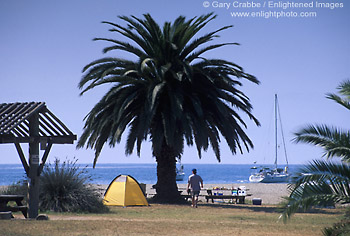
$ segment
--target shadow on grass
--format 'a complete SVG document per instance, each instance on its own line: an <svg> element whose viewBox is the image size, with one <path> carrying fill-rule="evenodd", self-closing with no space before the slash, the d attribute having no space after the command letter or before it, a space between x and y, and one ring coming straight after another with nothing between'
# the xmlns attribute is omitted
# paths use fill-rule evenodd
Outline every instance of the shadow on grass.
<svg viewBox="0 0 350 236"><path fill-rule="evenodd" d="M248 210L256 212L275 213L282 213L284 209L277 205L260 205L260 206L244 204L238 204L218 203L202 203L198 206L203 206L215 208L232 209L241 209ZM336 215L340 213L339 212L333 211L329 211L329 209L325 208L313 208L307 211L300 211L296 213L300 213L317 214Z"/></svg>
<svg viewBox="0 0 350 236"><path fill-rule="evenodd" d="M152 198L147 198L147 200L149 204L162 204L179 205L187 205L190 203L181 197L173 199L169 199L157 198L156 194L155 196L151 197Z"/></svg>

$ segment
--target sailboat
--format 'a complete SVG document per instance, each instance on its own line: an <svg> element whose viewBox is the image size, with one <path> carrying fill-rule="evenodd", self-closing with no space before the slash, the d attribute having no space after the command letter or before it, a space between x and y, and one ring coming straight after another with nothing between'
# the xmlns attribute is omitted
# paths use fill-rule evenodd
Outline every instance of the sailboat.
<svg viewBox="0 0 350 236"><path fill-rule="evenodd" d="M288 161L283 134L282 125L281 126L282 137L284 148L286 161L286 165L285 168L279 168L277 167L278 155L278 142L277 137L278 137L277 133L278 124L277 126L278 120L279 110L277 94L275 94L275 128L275 158L274 167L275 168L271 169L268 167L262 167L264 166L257 167L255 166L251 168L253 171L249 178L249 181L257 183L257 182L266 183L277 183L288 182L290 174L288 172Z"/></svg>

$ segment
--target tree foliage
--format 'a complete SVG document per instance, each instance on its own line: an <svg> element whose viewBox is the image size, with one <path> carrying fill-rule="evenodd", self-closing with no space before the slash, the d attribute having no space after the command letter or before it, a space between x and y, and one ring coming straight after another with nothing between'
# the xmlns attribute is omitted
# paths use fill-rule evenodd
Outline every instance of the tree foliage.
<svg viewBox="0 0 350 236"><path fill-rule="evenodd" d="M285 205L285 209L282 215L285 220L300 209L306 210L313 206L323 206L339 204L346 204L350 203L350 138L349 131L342 130L338 128L327 125L317 125L309 125L294 134L296 135L295 142L309 143L313 145L322 147L324 151L324 156L328 159L336 157L340 158L342 162L333 162L329 160L325 161L321 160L315 160L301 169L299 174L293 180L292 184L289 185L290 195ZM327 94L327 98L333 100L348 109L350 109L349 103L350 99L350 81L345 81L338 86L339 94ZM325 229L324 233L326 235L333 229ZM334 226L335 229L339 226Z"/></svg>
<svg viewBox="0 0 350 236"><path fill-rule="evenodd" d="M324 156L328 158L336 157L340 157L343 161L350 162L350 135L349 131L341 130L339 128L333 127L326 125L310 125L294 134L296 135L295 141L298 142L307 143L322 147L324 151Z"/></svg>
<svg viewBox="0 0 350 236"><path fill-rule="evenodd" d="M347 109L349 109L350 111L350 81L348 80L347 80L343 82L337 87L339 95L332 93L327 94L326 98L333 100Z"/></svg>
<svg viewBox="0 0 350 236"><path fill-rule="evenodd" d="M322 160L315 160L303 167L298 175L294 177L293 182L289 187L290 193L286 206L286 210L283 214L284 220L285 220L300 209L305 211L306 210L313 206L334 206L334 204L345 204L350 203L350 166L345 163L334 163Z"/></svg>
<svg viewBox="0 0 350 236"><path fill-rule="evenodd" d="M149 14L145 14L143 19L132 16L128 17L124 16L118 17L128 25L126 26L110 22L102 22L113 27L109 30L123 36L128 41L122 41L118 39L98 38L94 40L108 42L112 45L105 48L103 52L127 52L137 59L133 61L116 57L106 57L92 62L84 67L84 75L79 84L82 94L100 85L108 84L112 86L102 99L94 106L85 119L84 131L78 142L78 147L85 147L95 149L95 164L105 143L113 147L121 141L123 133L128 130L125 152L130 155L135 147L139 156L143 140L151 139L152 144L153 156L161 156L162 148L169 146L177 159L181 157L185 143L190 146L196 145L200 158L202 150L206 151L211 144L217 158L220 162L220 135L225 138L232 152L243 151L242 144L248 151L253 145L241 126L248 127L240 114L245 114L257 124L258 120L251 113L252 107L247 96L237 88L242 85L240 80L245 79L255 83L260 83L255 77L244 72L242 68L235 63L221 59L208 59L203 57L204 53L227 45L238 45L234 43L206 44L218 37L218 33L233 26L226 26L198 37L194 38L209 22L216 18L214 14L209 14L187 20L180 15L173 23L167 22L161 28Z"/></svg>

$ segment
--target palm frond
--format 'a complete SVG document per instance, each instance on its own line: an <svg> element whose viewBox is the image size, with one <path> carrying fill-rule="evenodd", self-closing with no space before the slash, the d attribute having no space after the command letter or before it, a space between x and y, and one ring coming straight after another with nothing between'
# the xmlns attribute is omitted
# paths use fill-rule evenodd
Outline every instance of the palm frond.
<svg viewBox="0 0 350 236"><path fill-rule="evenodd" d="M208 48L207 49L197 53L193 53L193 56L190 56L187 58L186 57L196 49L203 44L204 44L212 40L213 40L214 37L218 37L216 34L219 32L227 29L232 27L234 26L225 26L215 31L208 33L205 35L195 40L191 43L185 47L181 53L180 58L184 60L185 58L188 61L191 61L196 58L200 55L206 51L211 50L218 47ZM226 46L227 45L238 44L236 43L226 43ZM224 45L221 46L224 46L225 44Z"/></svg>
<svg viewBox="0 0 350 236"><path fill-rule="evenodd" d="M326 98L333 100L339 104L350 110L350 80L347 80L343 82L337 87L339 94L342 96L338 96L340 95L330 93L326 94Z"/></svg>
<svg viewBox="0 0 350 236"><path fill-rule="evenodd" d="M114 46L107 47L103 49L103 53L105 53L110 52L110 51L119 49L122 51L129 52L137 56L138 57L142 58L146 56L144 52L138 48L137 48L126 42L119 41L119 40L104 38L94 38L94 41L106 41L115 44Z"/></svg>
<svg viewBox="0 0 350 236"><path fill-rule="evenodd" d="M200 55L208 51L225 46L232 45L240 45L237 43L223 43L221 44L211 45L204 48L200 50L193 53L186 58L186 61L191 62L196 59L198 59Z"/></svg>
<svg viewBox="0 0 350 236"><path fill-rule="evenodd" d="M322 147L324 150L324 156L330 158L336 156L342 158L343 161L350 161L350 136L349 131L343 131L338 129L334 127L330 127L326 125L308 125L308 126L295 133L296 137L294 141L298 143L300 142L307 143Z"/></svg>
<svg viewBox="0 0 350 236"><path fill-rule="evenodd" d="M343 98L335 94L327 94L326 98L330 99L336 102L346 108L350 110L350 102L349 98Z"/></svg>
<svg viewBox="0 0 350 236"><path fill-rule="evenodd" d="M283 216L284 220L288 219L294 213L301 209L306 210L313 206L320 206L333 205L337 203L341 203L343 204L350 203L350 166L345 163L335 163L322 160L314 160L300 170L298 174L293 178L293 183L289 185L290 195L284 209Z"/></svg>

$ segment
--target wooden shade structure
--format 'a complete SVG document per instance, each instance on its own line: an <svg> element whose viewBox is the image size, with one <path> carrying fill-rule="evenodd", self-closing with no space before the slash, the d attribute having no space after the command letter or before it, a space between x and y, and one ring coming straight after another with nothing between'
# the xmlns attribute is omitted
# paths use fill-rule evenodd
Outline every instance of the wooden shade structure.
<svg viewBox="0 0 350 236"><path fill-rule="evenodd" d="M38 215L39 195L39 177L46 161L51 148L53 144L73 144L77 137L47 108L44 102L26 102L22 103L6 103L0 104L0 143L13 143L15 146L26 173L30 180L29 184L28 199L29 210L28 213L30 218L34 218ZM21 143L29 143L29 157L27 162L21 147ZM39 151L39 147L45 151L40 162Z"/></svg>

